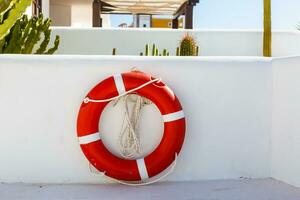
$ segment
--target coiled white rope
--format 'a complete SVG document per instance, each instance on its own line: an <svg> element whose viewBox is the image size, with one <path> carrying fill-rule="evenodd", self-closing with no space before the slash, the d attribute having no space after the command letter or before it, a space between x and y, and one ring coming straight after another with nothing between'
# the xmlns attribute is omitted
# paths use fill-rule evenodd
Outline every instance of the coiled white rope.
<svg viewBox="0 0 300 200"><path fill-rule="evenodd" d="M124 159L135 159L139 157L140 155L140 140L138 128L139 123L141 116L141 112L145 105L150 105L152 102L145 98L138 95L131 94L133 95L127 95L123 97L121 97L123 101L125 109L123 122L121 130L119 137L119 140L120 152ZM132 111L130 116L130 110L129 106L130 102L133 102L134 104ZM126 124L125 128L123 128L125 123L124 123L126 120Z"/></svg>

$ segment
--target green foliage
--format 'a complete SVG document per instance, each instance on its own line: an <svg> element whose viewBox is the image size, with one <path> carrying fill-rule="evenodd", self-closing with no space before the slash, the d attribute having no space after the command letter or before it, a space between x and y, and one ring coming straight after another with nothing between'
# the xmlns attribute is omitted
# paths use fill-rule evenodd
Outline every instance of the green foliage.
<svg viewBox="0 0 300 200"><path fill-rule="evenodd" d="M116 48L113 48L112 53L112 55L116 55Z"/></svg>
<svg viewBox="0 0 300 200"><path fill-rule="evenodd" d="M146 43L145 52L145 56L148 56L150 51L149 45L147 44Z"/></svg>
<svg viewBox="0 0 300 200"><path fill-rule="evenodd" d="M178 46L176 49L176 56L180 56L180 48Z"/></svg>
<svg viewBox="0 0 300 200"><path fill-rule="evenodd" d="M44 53L44 54L48 54L49 55L54 53L58 48L60 42L60 38L57 34L54 42L54 46Z"/></svg>
<svg viewBox="0 0 300 200"><path fill-rule="evenodd" d="M22 15L30 4L32 0L0 0L0 17L0 21L2 21L2 25L0 22L0 53L4 53L8 54L12 53L17 54L32 54L35 46L39 44L39 46L34 54L53 54L58 48L60 39L59 36L56 36L53 47L47 50L47 46L49 45L51 33L50 27L51 21L49 18L44 20L42 15L38 18L31 17L33 18L29 19L26 15ZM43 39L41 42L42 36L43 34ZM2 1L5 4L1 4Z"/></svg>
<svg viewBox="0 0 300 200"><path fill-rule="evenodd" d="M9 0L11 1L5 0L0 0L1 7L0 8L0 40L3 40L9 33L10 35L10 31L15 24L22 16L25 11L26 11L27 7L31 5L31 0Z"/></svg>
<svg viewBox="0 0 300 200"><path fill-rule="evenodd" d="M149 44L146 44L145 48L145 52L143 53L144 52L140 52L140 56L150 56L150 52L151 52L151 56L169 56L169 52L165 49L164 48L162 52L161 53L155 44L152 45L152 49L150 49Z"/></svg>
<svg viewBox="0 0 300 200"><path fill-rule="evenodd" d="M194 38L188 34L186 34L182 39L180 43L179 49L178 47L175 53L181 56L198 56L199 51L199 47L198 47Z"/></svg>

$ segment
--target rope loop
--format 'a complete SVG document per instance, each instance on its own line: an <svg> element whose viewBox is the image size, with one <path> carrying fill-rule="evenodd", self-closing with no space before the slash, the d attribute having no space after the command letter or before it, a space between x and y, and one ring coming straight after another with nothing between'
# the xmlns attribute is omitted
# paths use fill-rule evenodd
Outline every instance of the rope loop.
<svg viewBox="0 0 300 200"><path fill-rule="evenodd" d="M161 80L161 78L157 78L152 80L151 80L137 87L127 91L114 97L106 99L92 99L88 97L84 98L83 102L87 104L88 103L90 102L95 103L100 103L109 102L114 100L119 99L119 98L134 92L142 88L147 86L148 85L155 83L159 83Z"/></svg>

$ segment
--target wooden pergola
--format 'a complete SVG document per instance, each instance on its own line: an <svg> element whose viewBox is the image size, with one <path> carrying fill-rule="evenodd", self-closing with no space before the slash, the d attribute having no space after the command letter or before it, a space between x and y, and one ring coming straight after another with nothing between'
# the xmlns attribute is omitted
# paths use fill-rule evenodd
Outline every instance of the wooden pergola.
<svg viewBox="0 0 300 200"><path fill-rule="evenodd" d="M32 0L32 16L37 17L42 13L42 0Z"/></svg>
<svg viewBox="0 0 300 200"><path fill-rule="evenodd" d="M102 27L102 21L101 14L124 14L147 15L169 15L173 16L172 25L174 29L178 28L178 18L181 16L185 16L185 22L184 27L187 29L193 29L193 8L200 0L93 0L93 27Z"/></svg>

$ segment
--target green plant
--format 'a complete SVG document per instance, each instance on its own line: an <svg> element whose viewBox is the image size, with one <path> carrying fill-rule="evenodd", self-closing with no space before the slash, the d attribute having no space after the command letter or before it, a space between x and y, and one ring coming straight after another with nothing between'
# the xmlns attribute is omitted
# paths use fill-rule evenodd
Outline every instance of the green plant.
<svg viewBox="0 0 300 200"><path fill-rule="evenodd" d="M30 6L31 2L31 0L0 0L0 40L2 40L9 34L11 29L15 24L18 19L22 17L28 6Z"/></svg>
<svg viewBox="0 0 300 200"><path fill-rule="evenodd" d="M176 49L176 56L180 56L180 48L178 46Z"/></svg>
<svg viewBox="0 0 300 200"><path fill-rule="evenodd" d="M152 45L152 49L151 50L149 44L146 44L145 46L145 50L144 54L143 52L140 52L140 56L150 56L150 52L151 52L151 56L169 56L169 52L165 49L164 48L162 52L159 52L159 50L155 44Z"/></svg>
<svg viewBox="0 0 300 200"><path fill-rule="evenodd" d="M194 38L188 34L186 34L182 39L180 42L179 48L177 48L176 53L176 55L185 56L198 56L199 51L199 47L198 47Z"/></svg>
<svg viewBox="0 0 300 200"><path fill-rule="evenodd" d="M116 55L116 48L113 48L112 53L112 55Z"/></svg>
<svg viewBox="0 0 300 200"><path fill-rule="evenodd" d="M36 45L39 44L39 48L36 48L35 54L53 54L57 49L59 45L60 40L59 36L56 36L53 47L47 50L47 47L50 41L51 31L50 27L51 21L49 18L44 20L42 15L38 18L33 17L30 19L25 15L23 14L28 6L29 6L32 0L0 0L0 53L29 54L33 53ZM41 36L43 33L43 39L41 42Z"/></svg>

